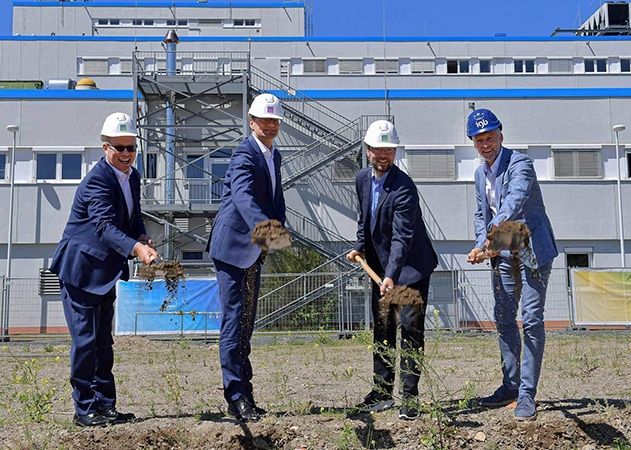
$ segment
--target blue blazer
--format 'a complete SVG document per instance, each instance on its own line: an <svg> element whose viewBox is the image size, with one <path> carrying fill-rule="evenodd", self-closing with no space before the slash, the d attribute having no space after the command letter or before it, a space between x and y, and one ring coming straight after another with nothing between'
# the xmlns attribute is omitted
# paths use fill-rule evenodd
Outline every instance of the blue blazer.
<svg viewBox="0 0 631 450"><path fill-rule="evenodd" d="M360 210L358 222L357 239L354 249L361 252L365 251L365 238L369 233L380 264L385 270L385 277L391 278L396 284L409 285L417 282L431 274L437 266L437 256L427 233L420 208L418 191L412 179L396 166L392 166L386 176L376 210L376 217L374 228L370 229L371 182L372 168L368 167L359 171L356 177L356 187Z"/></svg>
<svg viewBox="0 0 631 450"><path fill-rule="evenodd" d="M284 226L285 220L285 200L282 190L280 169L281 157L277 149L272 150L275 169L275 194L272 193L271 179L265 158L253 137L249 135L233 152L225 177L220 208L213 225L207 248L212 258L243 269L251 267L260 256L262 250L251 242L251 233L258 222L270 219L279 220Z"/></svg>
<svg viewBox="0 0 631 450"><path fill-rule="evenodd" d="M140 198L140 176L134 167L129 180L134 206L132 217L129 216L123 192L113 170L102 157L81 182L76 191L69 219L51 262L50 270L58 275L63 282L97 295L103 295L111 289L119 278L125 280L129 279L129 270L127 261L139 236L147 233L141 217Z"/></svg>
<svg viewBox="0 0 631 450"><path fill-rule="evenodd" d="M476 169L475 174L476 197L478 206L475 215L475 222L476 248L482 248L487 238L487 233L494 226L498 225L507 220L524 222L530 230L531 234L530 248L533 250L536 260L532 261L528 258L524 258L524 263L529 266L535 263L539 266L544 266L555 258L558 254L554 236L550 221L546 213L540 188L532 162L527 156L515 151L503 147L494 188L497 201L497 213L493 218L486 196L486 177L484 171L485 162Z"/></svg>

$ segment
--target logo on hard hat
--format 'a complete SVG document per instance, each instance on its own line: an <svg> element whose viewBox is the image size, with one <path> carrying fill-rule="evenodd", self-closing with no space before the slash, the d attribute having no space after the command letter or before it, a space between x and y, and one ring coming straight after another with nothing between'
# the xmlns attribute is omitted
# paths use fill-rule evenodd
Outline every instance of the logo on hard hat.
<svg viewBox="0 0 631 450"><path fill-rule="evenodd" d="M381 142L388 143L389 141L389 137L387 133L385 134L381 134Z"/></svg>
<svg viewBox="0 0 631 450"><path fill-rule="evenodd" d="M267 109L267 113L274 113L274 107L272 106L268 106Z"/></svg>
<svg viewBox="0 0 631 450"><path fill-rule="evenodd" d="M489 124L488 120L487 119L484 119L480 120L475 122L475 123L478 128L483 128Z"/></svg>
<svg viewBox="0 0 631 450"><path fill-rule="evenodd" d="M126 124L120 124L119 127L119 131L123 132L127 131L127 127Z"/></svg>

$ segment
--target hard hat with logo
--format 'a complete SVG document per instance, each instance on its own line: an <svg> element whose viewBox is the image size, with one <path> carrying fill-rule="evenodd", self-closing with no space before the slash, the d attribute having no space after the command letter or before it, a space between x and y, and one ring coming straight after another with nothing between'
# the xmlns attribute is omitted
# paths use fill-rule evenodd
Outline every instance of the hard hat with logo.
<svg viewBox="0 0 631 450"><path fill-rule="evenodd" d="M259 118L271 118L281 120L283 119L284 113L283 108L279 99L275 95L267 93L259 95L253 100L248 112L249 115Z"/></svg>
<svg viewBox="0 0 631 450"><path fill-rule="evenodd" d="M137 137L137 132L136 127L129 115L121 112L117 112L109 115L105 120L100 134L107 137L125 137L123 136Z"/></svg>
<svg viewBox="0 0 631 450"><path fill-rule="evenodd" d="M502 124L492 111L485 109L477 109L470 114L467 121L467 135L471 140L476 135L489 131L497 129L502 130Z"/></svg>
<svg viewBox="0 0 631 450"><path fill-rule="evenodd" d="M370 124L367 130L363 141L368 146L376 148L395 148L399 146L400 142L396 128L391 122L384 120L379 120Z"/></svg>

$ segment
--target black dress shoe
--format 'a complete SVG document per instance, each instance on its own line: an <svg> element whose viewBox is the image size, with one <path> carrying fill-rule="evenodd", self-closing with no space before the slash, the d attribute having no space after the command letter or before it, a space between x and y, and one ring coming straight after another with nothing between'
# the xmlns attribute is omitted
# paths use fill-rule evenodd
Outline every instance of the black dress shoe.
<svg viewBox="0 0 631 450"><path fill-rule="evenodd" d="M107 408L98 408L97 410L98 414L108 419L109 423L118 424L130 422L134 421L136 417L133 413L122 413L118 411L115 407L111 407Z"/></svg>
<svg viewBox="0 0 631 450"><path fill-rule="evenodd" d="M106 426L111 423L109 419L101 415L96 412L92 412L86 415L79 415L75 414L73 420L74 424L80 427L102 427Z"/></svg>
<svg viewBox="0 0 631 450"><path fill-rule="evenodd" d="M256 413L262 416L266 414L267 414L267 410L263 408L258 406L254 400L252 396L251 398L250 396L249 401Z"/></svg>
<svg viewBox="0 0 631 450"><path fill-rule="evenodd" d="M249 401L245 397L241 397L234 401L228 402L228 412L236 418L245 422L250 421L258 421L260 418L260 416Z"/></svg>

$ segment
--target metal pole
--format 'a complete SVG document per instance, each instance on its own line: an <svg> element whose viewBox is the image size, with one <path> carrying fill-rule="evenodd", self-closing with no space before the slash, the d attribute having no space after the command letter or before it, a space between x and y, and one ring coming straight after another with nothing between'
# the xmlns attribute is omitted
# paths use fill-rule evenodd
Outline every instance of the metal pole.
<svg viewBox="0 0 631 450"><path fill-rule="evenodd" d="M8 227L7 256L4 296L2 316L3 339L8 333L9 323L10 289L12 270L12 242L13 218L14 208L13 208L15 184L14 169L15 163L16 136L20 126L14 125L7 125L7 131L13 134L13 144L11 152L11 162L9 166L10 170L9 176L10 178L10 191L9 206Z"/></svg>
<svg viewBox="0 0 631 450"><path fill-rule="evenodd" d="M627 128L623 125L619 124L612 127L615 135L616 156L617 172L617 193L618 209L619 229L620 249L621 267L626 268L625 258L624 237L623 218L623 214L621 194L621 173L620 169L619 144L619 133Z"/></svg>

